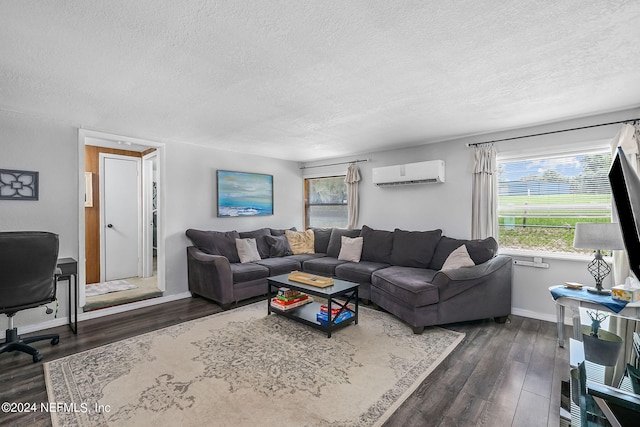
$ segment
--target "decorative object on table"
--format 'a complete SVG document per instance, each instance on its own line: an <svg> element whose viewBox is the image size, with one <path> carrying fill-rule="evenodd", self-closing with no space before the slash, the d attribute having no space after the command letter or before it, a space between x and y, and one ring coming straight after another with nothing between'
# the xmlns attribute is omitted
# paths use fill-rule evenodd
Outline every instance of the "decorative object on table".
<svg viewBox="0 0 640 427"><path fill-rule="evenodd" d="M292 281L301 283L321 288L325 287L332 286L334 282L332 278L329 278L310 274L297 271L294 271L289 274L288 279Z"/></svg>
<svg viewBox="0 0 640 427"><path fill-rule="evenodd" d="M564 286L569 289L580 290L582 289L584 285L581 284L576 282L565 282L565 284Z"/></svg>
<svg viewBox="0 0 640 427"><path fill-rule="evenodd" d="M0 200L38 200L39 194L38 190L39 182L39 172L31 171L0 169Z"/></svg>
<svg viewBox="0 0 640 427"><path fill-rule="evenodd" d="M585 359L596 364L607 366L612 366L616 364L621 350L623 342L622 338L615 334L601 329L601 323L610 315L587 309L587 313L592 321L592 326L582 326L583 342Z"/></svg>
<svg viewBox="0 0 640 427"><path fill-rule="evenodd" d="M253 216L273 215L273 175L217 170L217 217L230 217Z"/></svg>
<svg viewBox="0 0 640 427"><path fill-rule="evenodd" d="M640 301L640 281L632 277L628 277L624 284L615 286L612 289L612 298L623 301L632 302Z"/></svg>
<svg viewBox="0 0 640 427"><path fill-rule="evenodd" d="M595 280L596 284L595 288L591 287L587 288L588 292L605 295L609 295L612 291L602 288L602 280L608 276L611 270L610 266L602 258L601 250L619 250L625 248L618 223L576 223L574 242L573 246L576 248L587 249L596 249L595 259L588 264L588 270Z"/></svg>

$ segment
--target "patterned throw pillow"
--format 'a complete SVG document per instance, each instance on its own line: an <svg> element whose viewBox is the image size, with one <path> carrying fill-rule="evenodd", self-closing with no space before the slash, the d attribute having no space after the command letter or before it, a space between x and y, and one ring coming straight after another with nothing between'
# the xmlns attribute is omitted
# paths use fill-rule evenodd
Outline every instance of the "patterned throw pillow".
<svg viewBox="0 0 640 427"><path fill-rule="evenodd" d="M288 241L292 251L294 255L301 254L314 254L314 234L312 229L307 230L298 232L298 231L285 230L285 235Z"/></svg>

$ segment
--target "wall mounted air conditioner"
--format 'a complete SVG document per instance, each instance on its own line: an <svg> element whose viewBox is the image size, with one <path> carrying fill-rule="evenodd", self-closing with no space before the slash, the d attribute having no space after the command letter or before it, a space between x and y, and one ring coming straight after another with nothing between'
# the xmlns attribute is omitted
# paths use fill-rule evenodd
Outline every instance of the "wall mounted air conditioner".
<svg viewBox="0 0 640 427"><path fill-rule="evenodd" d="M429 161L392 166L375 168L372 169L372 180L374 184L381 187L388 186L433 183L443 183L445 180L445 163L441 160Z"/></svg>

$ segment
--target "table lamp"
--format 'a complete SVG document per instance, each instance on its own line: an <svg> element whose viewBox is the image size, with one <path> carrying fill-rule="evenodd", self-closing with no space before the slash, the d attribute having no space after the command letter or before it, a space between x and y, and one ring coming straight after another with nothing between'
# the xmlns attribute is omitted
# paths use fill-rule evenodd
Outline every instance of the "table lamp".
<svg viewBox="0 0 640 427"><path fill-rule="evenodd" d="M612 291L602 288L602 280L610 273L611 269L607 263L603 260L601 250L619 250L625 248L620 229L619 224L615 223L576 223L574 242L573 247L583 249L595 249L596 253L595 258L588 265L588 270L595 280L597 286L587 288L587 291L596 294L605 295L609 295Z"/></svg>

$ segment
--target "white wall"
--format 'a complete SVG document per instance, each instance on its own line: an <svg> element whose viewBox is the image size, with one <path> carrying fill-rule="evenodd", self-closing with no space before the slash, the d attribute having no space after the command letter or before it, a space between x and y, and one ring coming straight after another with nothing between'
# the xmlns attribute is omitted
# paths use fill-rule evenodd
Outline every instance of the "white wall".
<svg viewBox="0 0 640 427"><path fill-rule="evenodd" d="M441 228L446 236L458 238L471 238L471 179L472 151L466 144L572 128L640 117L640 109L626 111L531 128L497 133L390 151L367 153L305 164L310 166L362 159L371 159L365 163L357 163L363 177L359 187L360 201L360 215L359 226L365 224L373 228L391 230L397 227L412 230L426 230ZM543 261L549 264L549 269L514 266L512 307L515 314L547 320L555 321L555 306L548 290L549 286L571 281L593 284L593 279L585 269L590 257L558 258L537 254L543 257ZM429 160L444 160L446 165L446 182L442 184L433 184L379 188L371 183L371 168L399 164L418 162ZM495 143L499 153L516 152L534 149L543 153L557 150L561 145L573 148L595 141L608 141L614 137L621 125L612 125L583 130ZM308 175L321 176L325 170L329 175L346 169L346 165L342 167L315 168L306 170ZM530 256L518 256L513 258L531 261L534 254Z"/></svg>
<svg viewBox="0 0 640 427"><path fill-rule="evenodd" d="M29 117L21 114L0 111L0 169L39 171L39 201L12 201L0 200L0 231L15 231L19 230L48 231L59 234L59 257L77 257L78 251L77 225L78 217L78 167L77 132L73 127L48 120ZM15 326L31 324L53 319L53 315L45 315L44 307L20 312L15 318ZM57 293L60 303L59 317L67 314L67 282L60 282Z"/></svg>
<svg viewBox="0 0 640 427"><path fill-rule="evenodd" d="M166 295L175 295L187 292L186 248L190 243L184 234L187 228L246 231L264 227L283 228L302 227L303 208L302 177L297 163L249 155L243 155L189 144L166 142L165 162L164 215L166 270ZM60 234L60 257L71 257L78 259L78 185L79 167L78 130L73 125L0 110L0 168L40 171L40 201L0 201L0 231L31 230L51 231ZM271 174L274 178L274 215L261 217L216 218L216 169L222 169ZM29 326L29 330L52 326L53 315L45 315L43 308L27 310L16 315L14 324L19 327ZM66 281L59 285L59 318L66 317L68 308Z"/></svg>
<svg viewBox="0 0 640 427"><path fill-rule="evenodd" d="M164 207L166 214L165 230L166 234L166 272L167 294L174 294L187 291L186 247L191 244L184 234L188 228L225 231L233 230L248 231L264 227L278 228L303 227L303 185L300 171L297 163L215 150L195 145L181 144L168 144L166 152L166 166L167 196ZM216 207L216 169L270 174L274 176L274 215L236 218L218 218Z"/></svg>

